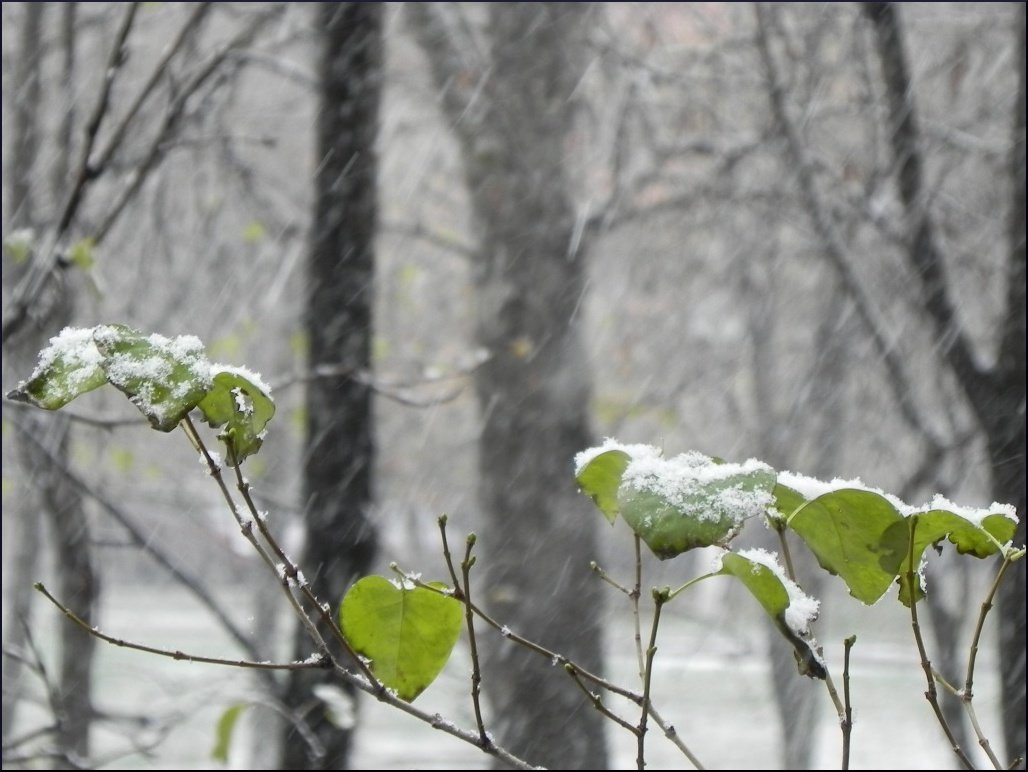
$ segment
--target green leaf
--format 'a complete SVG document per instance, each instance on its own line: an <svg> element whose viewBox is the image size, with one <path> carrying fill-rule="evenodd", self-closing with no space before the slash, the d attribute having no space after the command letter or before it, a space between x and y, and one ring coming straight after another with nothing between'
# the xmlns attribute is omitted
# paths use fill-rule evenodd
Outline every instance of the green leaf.
<svg viewBox="0 0 1028 772"><path fill-rule="evenodd" d="M769 516L777 522L786 522L793 513L802 506L808 502L799 492L781 484L776 484L773 491L774 505L772 509L778 513L776 516L773 511L769 511Z"/></svg>
<svg viewBox="0 0 1028 772"><path fill-rule="evenodd" d="M733 576L740 580L764 609L780 632L794 648L798 666L802 674L824 680L827 675L823 660L813 649L809 641L801 636L808 634L809 619L806 615L806 610L800 611L799 620L808 618L808 623L801 625L794 620L795 630L789 623L788 611L792 603L802 603L806 601L792 599L783 578L766 564L732 552L726 552L722 557L722 566L718 574ZM802 592L794 584L794 593Z"/></svg>
<svg viewBox="0 0 1028 772"><path fill-rule="evenodd" d="M124 325L102 325L94 329L93 338L103 358L102 366L110 382L129 397L131 402L143 413L154 428L166 432L171 431L206 394L211 385L210 365L201 342L193 336L179 336L171 339L155 334L147 336Z"/></svg>
<svg viewBox="0 0 1028 772"><path fill-rule="evenodd" d="M261 242L266 236L266 230L262 223L258 221L252 221L244 227L242 236L244 243L252 245Z"/></svg>
<svg viewBox="0 0 1028 772"><path fill-rule="evenodd" d="M228 368L216 365L210 389L197 405L209 425L216 427L224 426L218 437L226 444L229 464L236 465L260 449L267 424L275 414L275 406L266 387L257 375L242 368Z"/></svg>
<svg viewBox="0 0 1028 772"><path fill-rule="evenodd" d="M841 489L823 495L799 507L787 519L788 526L793 529L814 553L822 567L841 578L855 598L869 605L877 601L887 590L896 576L908 546L908 538L905 529L893 527L904 522L904 518L889 501L879 494L859 489Z"/></svg>
<svg viewBox="0 0 1028 772"><path fill-rule="evenodd" d="M614 523L619 512L618 491L624 471L632 460L628 453L618 450L610 450L598 455L585 465L576 478L581 491L589 495L610 523Z"/></svg>
<svg viewBox="0 0 1028 772"><path fill-rule="evenodd" d="M8 256L15 265L21 265L26 263L31 253L35 236L31 229L18 229L11 233L8 237L3 240L3 253Z"/></svg>
<svg viewBox="0 0 1028 772"><path fill-rule="evenodd" d="M227 708L218 719L215 732L215 744L211 751L211 759L223 764L228 762L228 757L233 733L239 718L244 710L250 706L246 703L240 703Z"/></svg>
<svg viewBox="0 0 1028 772"><path fill-rule="evenodd" d="M462 604L455 599L422 587L400 586L380 576L368 576L354 584L343 599L340 614L340 622L345 637L358 653L370 659L370 668L378 679L405 701L411 702L435 679L447 661L460 633L462 618Z"/></svg>
<svg viewBox="0 0 1028 772"><path fill-rule="evenodd" d="M618 493L620 511L627 524L641 537L659 559L668 559L696 548L727 544L738 532L746 518L763 513L775 484L775 473L767 467L746 472L740 465L718 463L709 458L705 467L696 467L696 478L680 476L683 455L668 461L657 459L652 462L653 476L639 483L623 481ZM709 475L710 468L725 469L720 475ZM699 454L683 454L690 458L706 458ZM731 472L728 468L737 468L739 472Z"/></svg>
<svg viewBox="0 0 1028 772"><path fill-rule="evenodd" d="M69 251L69 258L70 262L85 272L91 271L95 264L95 257L94 253L95 245L95 240L91 237L86 237L75 242L71 247Z"/></svg>
<svg viewBox="0 0 1028 772"><path fill-rule="evenodd" d="M50 339L49 346L40 353L38 363L30 378L6 395L8 399L28 403L47 410L57 410L78 396L98 388L107 382L107 377L101 366L102 356L93 341L93 331L85 328L65 328L60 334Z"/></svg>
<svg viewBox="0 0 1028 772"><path fill-rule="evenodd" d="M911 597L911 587L906 578L912 567L917 573L924 551L930 546L948 538L960 554L969 554L979 558L986 558L1001 551L1001 546L1012 539L1017 525L1014 521L1002 514L991 514L983 518L980 525L948 510L931 510L916 515L892 526L885 537L897 543L901 540L895 532L902 529L904 533L903 539L908 539L912 521L916 516L916 525L913 529L913 566L909 547L903 556L898 571L900 589L899 600L909 608ZM924 597L924 593L919 586L914 586L914 596L917 601Z"/></svg>

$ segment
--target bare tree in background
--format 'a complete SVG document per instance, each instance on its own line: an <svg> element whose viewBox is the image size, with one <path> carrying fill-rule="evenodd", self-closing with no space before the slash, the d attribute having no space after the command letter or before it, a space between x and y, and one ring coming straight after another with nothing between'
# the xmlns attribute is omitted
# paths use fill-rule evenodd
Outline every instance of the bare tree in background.
<svg viewBox="0 0 1028 772"><path fill-rule="evenodd" d="M587 566L597 554L593 514L576 490L570 465L574 454L591 444L588 412L592 385L576 313L583 299L586 251L570 190L569 157L574 139L575 90L584 74L584 39L591 11L588 5L497 3L484 8L483 36L476 38L453 8L415 4L404 9L425 53L448 120L459 142L477 244L472 271L477 297L476 341L490 356L474 377L483 424L479 441L479 500L485 519L481 548L487 573L483 591L493 612L514 630L562 652L591 669L601 667L600 588ZM490 701L497 740L516 754L554 768L604 769L607 762L601 717L552 668L502 640L489 640L483 690Z"/></svg>
<svg viewBox="0 0 1028 772"><path fill-rule="evenodd" d="M3 712L3 734L5 747L10 740L21 692L22 667L15 657L31 658L25 637L31 624L29 592L41 547L40 532L44 519L50 526L60 595L90 616L96 612L100 593L99 575L94 568L89 523L80 492L70 485L63 471L68 464L69 420L64 416L34 413L17 423L22 468L33 480L32 493L21 508L4 512L19 519L18 538L12 581L16 583L13 607L5 609ZM50 192L39 151L42 140L42 35L46 4L26 4L17 69L15 124L11 136L7 233L19 228L29 228L35 242L38 232L52 227L40 213L53 210L47 198L60 199L64 179ZM54 715L53 754L62 764L84 764L90 753L89 735L94 713L92 702L93 658L97 640L71 625L59 628L60 652L54 680L45 685ZM75 301L68 281L53 281L33 308L20 336L5 343L5 353L20 372L29 371L37 353L51 335L70 321ZM74 4L48 10L62 14L63 83L57 82L56 88L68 92L75 49ZM4 254L4 288L9 298L40 256L31 252L20 256ZM56 168L66 167L70 148L65 145L56 152ZM61 122L70 131L72 105L66 101Z"/></svg>
<svg viewBox="0 0 1028 772"><path fill-rule="evenodd" d="M364 376L371 366L372 310L374 286L374 242L377 228L376 159L375 150L381 89L383 7L375 3L322 4L316 9L323 40L320 68L320 110L317 121L317 159L314 207L308 263L305 325L309 348L309 366L314 376L307 387L307 436L303 462L305 546L303 562L317 593L335 604L354 581L369 572L377 541L368 517L372 499L374 451L371 391ZM283 769L346 769L352 743L352 731L336 724L326 703L320 700L313 687L325 676L298 670L290 680L286 702L312 729L322 748L313 748L288 727L283 749ZM308 634L301 624L296 629L296 656L301 659L311 653ZM318 367L331 367L336 375L318 376Z"/></svg>
<svg viewBox="0 0 1028 772"><path fill-rule="evenodd" d="M1014 541L1021 544L1025 541L1026 493L1025 381L1026 377L1025 232L1025 13L1023 5L1018 16L1018 82L1009 165L1010 199L1005 307L998 332L998 352L992 365L982 365L983 358L974 349L960 316L929 208L923 168L921 136L899 11L892 3L868 3L863 6L873 28L887 101L886 110L888 134L895 165L895 181L904 212L905 228L905 257L919 281L920 303L936 331L940 355L948 363L984 434L991 465L993 495L998 501L1014 503L1021 519ZM1025 659L1026 653L1025 568L1023 559L1012 566L999 594L1000 652L1004 730L1008 757L1024 761L1026 742Z"/></svg>

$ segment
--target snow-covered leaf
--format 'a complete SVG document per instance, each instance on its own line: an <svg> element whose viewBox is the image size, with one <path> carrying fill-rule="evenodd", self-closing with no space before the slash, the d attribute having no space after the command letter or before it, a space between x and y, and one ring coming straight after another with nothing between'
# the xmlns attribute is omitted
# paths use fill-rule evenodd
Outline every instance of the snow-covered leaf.
<svg viewBox="0 0 1028 772"><path fill-rule="evenodd" d="M36 368L27 381L22 382L5 396L9 399L29 403L48 410L57 410L78 396L104 385L107 381L107 377L101 366L102 357L93 340L91 329L68 327L50 340L48 346L41 351Z"/></svg>
<svg viewBox="0 0 1028 772"><path fill-rule="evenodd" d="M774 555L764 550L756 549L736 553L726 552L720 556L720 574L734 576L745 586L764 609L782 634L794 648L800 672L811 677L823 679L827 676L824 663L811 644L809 626L818 616L819 602L807 595L787 577Z"/></svg>
<svg viewBox="0 0 1028 772"><path fill-rule="evenodd" d="M236 465L260 449L267 424L274 415L275 407L268 388L257 375L245 369L219 365L214 367L210 389L197 405L208 424L215 428L223 427L218 436L225 444L228 450L227 459Z"/></svg>
<svg viewBox="0 0 1028 772"><path fill-rule="evenodd" d="M210 364L206 357L202 343L195 336L179 336L170 339L158 334L147 335L123 325L101 325L93 330L93 340L103 357L102 366L110 382L129 397L131 402L143 413L154 428L170 432L207 393L211 385Z"/></svg>
<svg viewBox="0 0 1028 772"><path fill-rule="evenodd" d="M658 558L667 559L696 548L727 544L737 533L747 518L763 515L771 500L771 493L775 484L775 474L769 467L752 459L742 464L720 463L695 451L669 459L657 458L634 459L625 471L618 493L620 511L626 522L646 543Z"/></svg>

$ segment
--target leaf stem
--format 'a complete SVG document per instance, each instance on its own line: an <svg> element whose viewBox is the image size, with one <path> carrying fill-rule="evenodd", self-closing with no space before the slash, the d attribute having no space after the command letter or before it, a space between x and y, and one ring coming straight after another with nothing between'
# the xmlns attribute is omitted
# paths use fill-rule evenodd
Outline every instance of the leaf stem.
<svg viewBox="0 0 1028 772"><path fill-rule="evenodd" d="M792 559L790 550L785 532L785 526L784 522L776 521L774 527L779 537L780 544L782 549L782 554L788 576L794 583L798 583L797 576Z"/></svg>
<svg viewBox="0 0 1028 772"><path fill-rule="evenodd" d="M641 537L633 531L633 538L635 566L635 580L630 596L632 603L632 608L634 628L634 638L637 656L638 674L641 682L645 676L645 660L642 645L641 622L639 602L641 598L642 566Z"/></svg>
<svg viewBox="0 0 1028 772"><path fill-rule="evenodd" d="M674 590L669 591L668 601L672 600L680 594L692 586L702 581L719 575L719 573L715 572L713 573L709 573L693 578Z"/></svg>

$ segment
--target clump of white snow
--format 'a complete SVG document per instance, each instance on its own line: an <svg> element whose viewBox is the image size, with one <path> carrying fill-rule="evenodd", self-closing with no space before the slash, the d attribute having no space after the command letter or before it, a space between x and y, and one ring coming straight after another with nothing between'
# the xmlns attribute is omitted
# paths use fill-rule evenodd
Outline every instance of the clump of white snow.
<svg viewBox="0 0 1028 772"><path fill-rule="evenodd" d="M718 463L702 453L691 451L668 459L648 454L641 457L633 457L622 478L622 486L658 495L688 516L701 520L709 519L718 520L727 515L737 522L763 514L772 501L771 491L765 490L746 490L741 481L733 485L720 486L716 483L758 472L774 473L770 467L754 458L742 463Z"/></svg>
<svg viewBox="0 0 1028 772"><path fill-rule="evenodd" d="M935 510L944 510L963 518L979 527L983 519L990 514L1000 514L1017 523L1018 517L1014 506L995 502L986 508L960 506L937 494L926 504L918 506L909 505L897 497L865 483L859 479L848 480L836 478L828 482L786 471L778 472L778 483L794 490L808 500L812 500L829 493L845 489L856 489L870 492L880 495L892 504L900 514L906 517Z"/></svg>
<svg viewBox="0 0 1028 772"><path fill-rule="evenodd" d="M782 583L789 597L789 604L785 612L785 622L791 630L801 637L810 636L810 625L818 618L820 601L808 595L793 581L787 576L776 554L760 548L737 551L739 556L767 568L773 572ZM720 556L716 560L720 564Z"/></svg>
<svg viewBox="0 0 1028 772"><path fill-rule="evenodd" d="M263 392L270 400L271 396L271 387L262 379L261 375L245 367L230 365L219 363L210 364L211 375L212 377L220 372L224 372L238 376L248 381Z"/></svg>
<svg viewBox="0 0 1028 772"><path fill-rule="evenodd" d="M615 450L621 451L630 456L633 460L649 458L661 458L662 452L654 446L643 444L623 444L612 438L606 438L601 445L577 453L574 459L576 477L594 459L603 453Z"/></svg>

